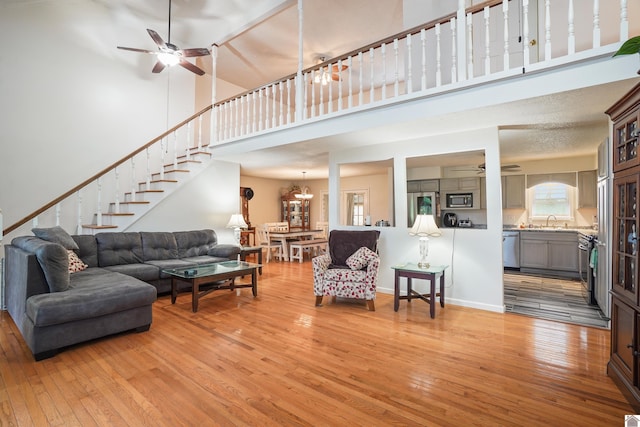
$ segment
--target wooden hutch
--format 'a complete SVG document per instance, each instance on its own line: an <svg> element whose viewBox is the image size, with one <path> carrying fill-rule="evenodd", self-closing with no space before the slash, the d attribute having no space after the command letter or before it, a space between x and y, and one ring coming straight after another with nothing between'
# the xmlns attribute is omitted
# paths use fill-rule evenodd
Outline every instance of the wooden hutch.
<svg viewBox="0 0 640 427"><path fill-rule="evenodd" d="M310 198L300 198L296 197L296 194L302 194L296 190L295 192L289 192L281 197L281 221L289 223L289 230L310 230Z"/></svg>
<svg viewBox="0 0 640 427"><path fill-rule="evenodd" d="M640 116L640 84L638 84L606 112L613 122L612 148L613 192L612 216L613 220L612 241L612 279L611 302L611 351L607 371L616 383L635 410L640 414L640 302L638 266L638 233L640 225L640 210L638 204L640 200L640 158L638 154L638 139Z"/></svg>

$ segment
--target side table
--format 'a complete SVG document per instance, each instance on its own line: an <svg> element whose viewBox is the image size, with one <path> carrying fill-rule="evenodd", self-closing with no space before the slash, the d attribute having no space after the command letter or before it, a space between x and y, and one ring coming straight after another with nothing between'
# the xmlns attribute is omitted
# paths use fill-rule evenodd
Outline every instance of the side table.
<svg viewBox="0 0 640 427"><path fill-rule="evenodd" d="M257 264L260 264L260 267L258 269L260 276L262 273L262 246L241 246L240 259L245 262L248 254L256 254L257 258Z"/></svg>
<svg viewBox="0 0 640 427"><path fill-rule="evenodd" d="M412 298L418 298L430 304L430 317L435 318L435 299L439 296L440 306L444 308L444 302L445 290L444 286L445 270L449 265L433 266L426 268L420 268L416 263L408 263L404 265L391 266L395 271L394 294L394 311L398 311L400 299L406 299L410 303ZM422 279L430 281L430 292L427 294L421 294L412 289L412 279ZM404 276L407 280L407 291L406 295L400 295L400 278ZM436 277L440 275L439 281L440 287L439 292L436 292Z"/></svg>

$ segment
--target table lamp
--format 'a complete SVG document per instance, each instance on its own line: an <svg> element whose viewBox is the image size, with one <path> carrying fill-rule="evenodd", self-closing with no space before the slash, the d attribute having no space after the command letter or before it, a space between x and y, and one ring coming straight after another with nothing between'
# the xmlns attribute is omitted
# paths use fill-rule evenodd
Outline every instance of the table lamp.
<svg viewBox="0 0 640 427"><path fill-rule="evenodd" d="M227 228L233 228L235 241L237 245L240 245L241 237L241 228L248 228L248 226L244 220L242 214L232 214L232 215L226 227Z"/></svg>
<svg viewBox="0 0 640 427"><path fill-rule="evenodd" d="M409 234L413 236L419 236L419 242L420 260L418 263L418 268L429 268L430 266L429 262L427 262L429 236L436 237L441 236L441 232L437 226L432 215L421 214L417 216Z"/></svg>

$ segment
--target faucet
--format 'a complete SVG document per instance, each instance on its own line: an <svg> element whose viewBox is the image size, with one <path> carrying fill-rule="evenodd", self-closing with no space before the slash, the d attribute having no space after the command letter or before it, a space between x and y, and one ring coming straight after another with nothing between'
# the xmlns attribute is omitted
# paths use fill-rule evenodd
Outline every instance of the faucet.
<svg viewBox="0 0 640 427"><path fill-rule="evenodd" d="M558 221L557 220L556 216L552 214L547 217L546 223L546 227L549 227L549 221L552 216L554 220L554 221Z"/></svg>

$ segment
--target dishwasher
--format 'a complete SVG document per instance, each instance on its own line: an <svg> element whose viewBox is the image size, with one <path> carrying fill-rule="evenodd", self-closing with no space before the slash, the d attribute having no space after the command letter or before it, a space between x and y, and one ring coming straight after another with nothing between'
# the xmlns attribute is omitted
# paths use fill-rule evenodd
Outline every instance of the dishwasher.
<svg viewBox="0 0 640 427"><path fill-rule="evenodd" d="M520 233L517 231L503 231L503 264L504 268L520 269L520 256L519 252L520 246L519 241Z"/></svg>

